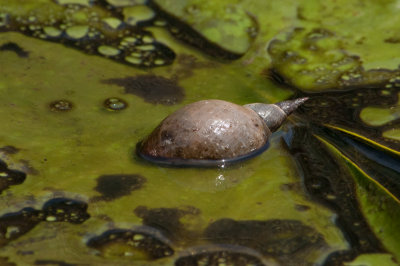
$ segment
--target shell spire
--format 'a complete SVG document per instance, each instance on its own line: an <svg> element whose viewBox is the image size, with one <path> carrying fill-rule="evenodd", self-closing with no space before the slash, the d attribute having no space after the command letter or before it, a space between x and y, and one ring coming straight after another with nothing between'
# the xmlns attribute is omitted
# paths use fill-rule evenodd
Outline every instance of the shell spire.
<svg viewBox="0 0 400 266"><path fill-rule="evenodd" d="M262 118L269 129L272 132L276 131L282 124L290 114L306 101L310 98L304 96L303 98L299 98L292 100L288 100L273 104L256 103L250 104L244 106L251 109L254 111Z"/></svg>
<svg viewBox="0 0 400 266"><path fill-rule="evenodd" d="M281 108L282 112L283 110L288 117L293 111L294 111L301 105L310 98L308 97L302 97L304 98L299 98L292 100L283 101L275 104L276 105Z"/></svg>

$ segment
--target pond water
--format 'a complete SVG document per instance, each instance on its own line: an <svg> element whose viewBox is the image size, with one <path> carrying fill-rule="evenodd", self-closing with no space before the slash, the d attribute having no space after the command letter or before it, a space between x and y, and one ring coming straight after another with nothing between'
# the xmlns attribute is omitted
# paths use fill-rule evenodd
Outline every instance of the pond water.
<svg viewBox="0 0 400 266"><path fill-rule="evenodd" d="M262 1L136 0L70 0L12 1L0 0L0 152L0 265L398 265L400 258L400 109L399 30L398 2L394 1L377 2L339 1L325 3L284 1L266 3ZM167 116L187 104L206 99L219 99L242 105L255 102L272 103L303 96L310 97L270 138L268 149L252 159L224 167L205 168L187 167L164 167L144 160L136 154L136 146Z"/></svg>

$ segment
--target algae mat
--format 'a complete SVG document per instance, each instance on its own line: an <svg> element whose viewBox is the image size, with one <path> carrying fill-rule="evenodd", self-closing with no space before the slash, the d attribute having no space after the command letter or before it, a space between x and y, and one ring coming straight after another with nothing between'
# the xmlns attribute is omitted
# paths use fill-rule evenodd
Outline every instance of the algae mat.
<svg viewBox="0 0 400 266"><path fill-rule="evenodd" d="M356 265L360 263L396 265L400 252L399 237L400 195L399 92L398 19L396 2L357 1L317 3L246 1L67 1L16 1L0 1L0 115L2 130L0 137L0 198L0 262L5 265L338 265ZM296 96L309 96L310 100L271 138L269 149L256 158L232 166L215 169L163 168L141 160L135 153L135 146L166 116L186 104L202 99L215 98L242 104L254 102L275 102Z"/></svg>

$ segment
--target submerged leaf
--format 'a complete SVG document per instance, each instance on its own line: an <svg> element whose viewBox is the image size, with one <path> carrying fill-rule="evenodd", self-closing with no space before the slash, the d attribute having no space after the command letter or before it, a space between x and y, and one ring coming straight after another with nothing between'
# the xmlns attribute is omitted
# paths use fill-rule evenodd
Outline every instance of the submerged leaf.
<svg viewBox="0 0 400 266"><path fill-rule="evenodd" d="M399 238L398 222L400 218L400 204L398 187L400 179L400 172L396 171L394 175L395 180L391 180L388 182L396 182L394 188L389 184L384 184L386 178L391 178L383 169L379 169L372 175L368 173L370 169L364 172L365 165L359 163L359 159L348 157L347 152L342 152L343 146L337 147L330 142L331 139L326 139L321 136L316 136L329 150L333 154L337 160L342 160L346 165L356 184L356 191L358 199L361 205L362 210L372 228L384 244L386 248L396 256L400 253L400 244L395 239ZM396 167L400 165L397 157L397 165L393 165ZM393 188L395 195L391 194Z"/></svg>

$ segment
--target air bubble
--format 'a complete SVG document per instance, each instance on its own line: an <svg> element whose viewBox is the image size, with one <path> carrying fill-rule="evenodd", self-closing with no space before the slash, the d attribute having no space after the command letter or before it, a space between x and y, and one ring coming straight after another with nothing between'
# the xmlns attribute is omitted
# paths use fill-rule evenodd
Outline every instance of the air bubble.
<svg viewBox="0 0 400 266"><path fill-rule="evenodd" d="M104 105L105 106L107 110L113 111L117 111L125 109L127 107L127 103L121 99L113 97L114 98L109 98L105 100Z"/></svg>

